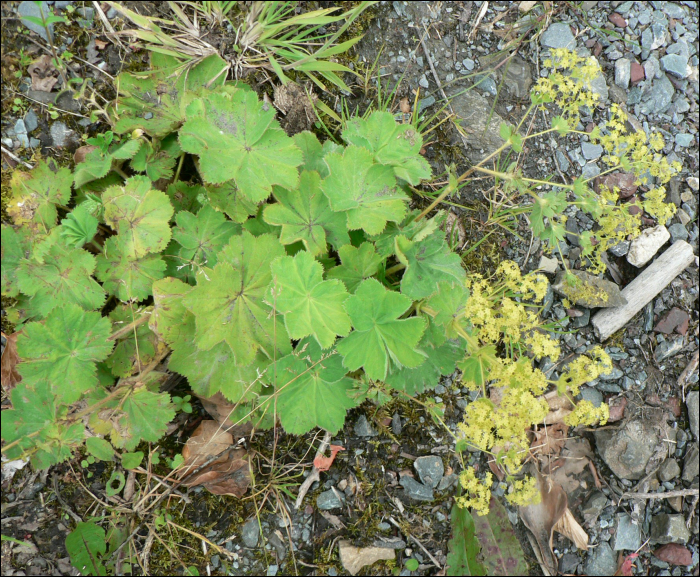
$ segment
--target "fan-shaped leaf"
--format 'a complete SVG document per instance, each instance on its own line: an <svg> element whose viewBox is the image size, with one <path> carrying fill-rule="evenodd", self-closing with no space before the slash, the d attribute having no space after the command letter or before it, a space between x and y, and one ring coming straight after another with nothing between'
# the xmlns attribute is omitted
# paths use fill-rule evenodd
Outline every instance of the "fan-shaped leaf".
<svg viewBox="0 0 700 577"><path fill-rule="evenodd" d="M141 258L131 260L119 249L117 238L111 236L105 243L104 254L97 257L96 275L108 292L115 295L123 302L132 300L139 301L146 299L151 293L153 282L164 277L166 269L166 264L160 255L147 255Z"/></svg>
<svg viewBox="0 0 700 577"><path fill-rule="evenodd" d="M322 146L314 134L308 131L304 131L294 135L293 138L296 145L301 149L304 159L303 169L309 171L317 171L321 178L328 176L328 167L324 161L324 156L332 152L339 151L342 147L328 140Z"/></svg>
<svg viewBox="0 0 700 577"><path fill-rule="evenodd" d="M57 307L62 307L69 303L74 303L87 310L99 309L105 302L105 291L91 276L95 268L95 258L85 250L65 245L60 237L60 229L34 248L34 260L23 259L20 263L17 272L18 286L23 293L32 297L32 308L44 317Z"/></svg>
<svg viewBox="0 0 700 577"><path fill-rule="evenodd" d="M197 212L202 206L198 199L200 195L203 200L206 194L206 189L200 185L190 185L182 181L178 181L167 186L166 192L174 209L175 214L183 210L193 212Z"/></svg>
<svg viewBox="0 0 700 577"><path fill-rule="evenodd" d="M91 203L88 201L78 206L71 211L66 218L61 221L62 230L61 235L65 240L66 244L80 248L85 244L93 239L97 231L99 223L98 219L94 216Z"/></svg>
<svg viewBox="0 0 700 577"><path fill-rule="evenodd" d="M231 95L216 93L194 101L187 108L187 120L179 132L180 143L184 151L199 155L199 168L205 183L220 184L233 178L239 190L252 201L257 203L268 198L274 184L290 189L296 188L298 180L297 168L303 161L301 152L274 119L275 112L269 105L260 103L255 93L239 90Z"/></svg>
<svg viewBox="0 0 700 577"><path fill-rule="evenodd" d="M351 326L350 319L343 309L343 302L349 297L345 286L338 280L323 281L323 268L309 252L302 251L293 256L284 256L272 263L271 267L273 275L272 292L268 302L284 315L286 329L291 338L298 339L312 335L324 350L333 344L337 335L345 336L350 332Z"/></svg>
<svg viewBox="0 0 700 577"><path fill-rule="evenodd" d="M448 338L456 338L460 337L459 330L464 324L464 319L460 316L463 312L469 297L469 290L462 284L443 282L437 283L437 291L430 298L426 304L437 313L433 320L438 325L444 327Z"/></svg>
<svg viewBox="0 0 700 577"><path fill-rule="evenodd" d="M195 95L191 90L207 86L223 85L226 76L224 72L228 65L217 53L207 57L200 62L186 69L172 56L151 52L151 72L144 74L121 73L117 79L118 100L113 112L116 119L113 130L118 133L130 132L136 129L142 129L150 136L161 137L173 132L185 119L185 106Z"/></svg>
<svg viewBox="0 0 700 577"><path fill-rule="evenodd" d="M186 308L194 314L196 321L196 344L199 349L208 350L221 342L226 342L231 347L237 364L243 366L251 363L259 349L273 359L275 347L289 352L290 344L282 320L272 313L269 305L263 301L271 279L270 266L271 261L284 254L284 248L272 234L255 237L245 231L240 236L234 236L219 255L219 261L214 269L203 269L203 274L197 275L197 286L185 296L183 301Z"/></svg>
<svg viewBox="0 0 700 577"><path fill-rule="evenodd" d="M315 427L320 427L335 434L342 428L347 410L358 404L347 395L355 382L346 376L347 371L342 364L342 358L333 351L324 353L314 340L304 339L298 344L294 353L281 359L266 373L265 378L274 385L279 392L276 407L283 427L289 434L305 434Z"/></svg>
<svg viewBox="0 0 700 577"><path fill-rule="evenodd" d="M224 212L236 223L244 223L248 218L248 216L256 214L258 209L257 205L240 192L234 181L228 181L218 185L206 185L206 193L212 206Z"/></svg>
<svg viewBox="0 0 700 577"><path fill-rule="evenodd" d="M412 241L420 241L437 231L445 218L445 213L441 211L436 214L433 218L416 221L419 211L414 210L406 216L401 224L390 222L382 233L375 236L371 239L374 243L378 253L384 258L388 257L395 254L395 239L399 236L403 236Z"/></svg>
<svg viewBox="0 0 700 577"><path fill-rule="evenodd" d="M429 164L420 154L422 143L422 137L415 127L409 124L397 124L391 112L377 111L365 118L354 118L348 122L342 134L343 139L350 144L363 147L372 152L376 163L392 166L396 176L414 185L419 184L421 180L430 178L431 172Z"/></svg>
<svg viewBox="0 0 700 577"><path fill-rule="evenodd" d="M181 246L174 257L174 263L181 272L183 280L193 282L196 274L204 266L211 268L217 264L217 254L233 235L240 232L241 227L226 219L222 213L216 211L210 206L203 206L196 215L183 210L176 215L177 226L172 229L173 239Z"/></svg>
<svg viewBox="0 0 700 577"><path fill-rule="evenodd" d="M119 377L127 377L133 374L137 374L155 357L158 338L147 325L142 324L118 340L114 350L106 362L112 373ZM112 327L115 332L135 320L136 316L132 307L125 305L120 305L110 313L109 317L112 322Z"/></svg>
<svg viewBox="0 0 700 577"><path fill-rule="evenodd" d="M400 262L407 266L401 281L401 291L414 299L420 299L431 295L435 290L436 283L442 281L456 281L463 284L466 279L466 275L459 256L450 250L445 240L434 234L420 241L411 241L402 236L396 237L396 254Z"/></svg>
<svg viewBox="0 0 700 577"><path fill-rule="evenodd" d="M21 260L29 257L31 246L31 231L25 227L21 227L16 230L11 226L3 224L1 230L1 243L0 247L1 261L1 280L2 294L11 297L17 297L19 290L17 279L17 269Z"/></svg>
<svg viewBox="0 0 700 577"><path fill-rule="evenodd" d="M350 293L354 293L358 286L363 280L372 276L378 272L379 266L384 260L377 253L372 243L366 242L357 247L348 244L341 247L338 251L342 264L327 271L327 278L341 280L345 285Z"/></svg>
<svg viewBox="0 0 700 577"><path fill-rule="evenodd" d="M51 312L43 323L28 323L17 340L18 353L23 360L17 367L27 386L46 380L59 402L70 404L97 385L96 368L95 363L106 359L113 347L113 343L107 340L110 335L110 324L108 319L101 317L99 312L87 312L75 305L69 303Z"/></svg>
<svg viewBox="0 0 700 577"><path fill-rule="evenodd" d="M301 240L309 252L315 256L327 252L327 242L331 242L336 249L350 242L347 230L345 215L331 211L328 200L319 190L320 178L316 172L302 171L298 188L292 191L277 187L273 189L277 203L264 207L264 220L271 224L281 226L280 242L287 245Z"/></svg>
<svg viewBox="0 0 700 577"><path fill-rule="evenodd" d="M354 294L346 300L345 309L349 314L355 330L337 344L337 350L344 357L343 364L347 369L353 371L363 367L370 379L385 380L390 366L415 368L425 361L425 354L418 350L417 346L425 329L425 320L418 318L399 319L412 304L411 299L401 294L387 290L376 279L369 279L362 282Z"/></svg>
<svg viewBox="0 0 700 577"><path fill-rule="evenodd" d="M172 178L174 169L180 149L176 137L171 140L175 144L169 148L164 145L166 143L156 141L153 143L145 139L141 147L131 160L130 167L134 170L141 173L145 172L149 179L154 182L162 178Z"/></svg>
<svg viewBox="0 0 700 577"><path fill-rule="evenodd" d="M160 191L152 189L150 180L142 175L127 179L123 186L114 186L107 189L103 194L102 198L105 209L104 217L106 223L118 232L118 245L127 257L133 259L142 257L150 252L159 252L166 248L172 234L168 223L174 212L167 195Z"/></svg>
<svg viewBox="0 0 700 577"><path fill-rule="evenodd" d="M352 230L361 229L371 235L381 233L388 221L400 222L406 213L406 202L408 198L396 185L396 181L391 167L373 163L371 152L362 147L350 146L342 154L338 152L327 155L325 159L330 173L321 183L321 190L328 197L332 211L347 213L347 227Z"/></svg>
<svg viewBox="0 0 700 577"><path fill-rule="evenodd" d="M54 160L38 162L34 169L29 174L18 170L13 173L10 183L11 198L7 206L7 214L12 218L15 225L27 225L31 230L41 233L46 233L57 224L57 205L64 206L70 201L72 176L69 168L56 169Z"/></svg>

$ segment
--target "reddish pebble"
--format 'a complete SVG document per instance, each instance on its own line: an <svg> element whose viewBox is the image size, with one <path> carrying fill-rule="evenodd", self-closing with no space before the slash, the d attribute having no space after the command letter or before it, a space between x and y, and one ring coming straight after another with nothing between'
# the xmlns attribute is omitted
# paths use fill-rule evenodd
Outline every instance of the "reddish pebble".
<svg viewBox="0 0 700 577"><path fill-rule="evenodd" d="M595 57L598 57L602 51L603 47L601 43L600 42L596 42L594 45L593 53Z"/></svg>
<svg viewBox="0 0 700 577"><path fill-rule="evenodd" d="M678 544L666 544L653 553L658 559L674 565L686 565L684 566L692 565L692 554L688 548Z"/></svg>
<svg viewBox="0 0 700 577"><path fill-rule="evenodd" d="M613 12L615 13L610 14L608 18L609 21L619 28L623 28L627 27L627 22L619 13Z"/></svg>
<svg viewBox="0 0 700 577"><path fill-rule="evenodd" d="M636 62L632 62L630 72L630 80L633 85L645 79L645 72L644 67L640 64Z"/></svg>
<svg viewBox="0 0 700 577"><path fill-rule="evenodd" d="M688 313L675 306L658 322L654 330L666 334L670 334L678 327L684 323L687 323L689 319Z"/></svg>

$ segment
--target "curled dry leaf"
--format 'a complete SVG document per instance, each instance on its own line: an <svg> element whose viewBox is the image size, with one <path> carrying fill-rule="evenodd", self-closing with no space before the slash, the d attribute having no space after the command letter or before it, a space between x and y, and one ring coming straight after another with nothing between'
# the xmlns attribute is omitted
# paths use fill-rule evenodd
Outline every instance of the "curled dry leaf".
<svg viewBox="0 0 700 577"><path fill-rule="evenodd" d="M252 431L252 425L250 422L240 425L233 422L229 417L237 406L230 402L218 391L215 395L208 397L201 396L193 393L200 401L204 409L223 427L232 435L234 440L244 437Z"/></svg>
<svg viewBox="0 0 700 577"><path fill-rule="evenodd" d="M616 575L621 575L625 577L632 577L633 573L634 566L634 559L638 557L638 553L631 553L625 557Z"/></svg>
<svg viewBox="0 0 700 577"><path fill-rule="evenodd" d="M344 447L335 445L330 445L330 449L331 453L330 457L326 457L322 455L316 456L314 460L314 465L319 471L323 472L329 470L338 452L345 450Z"/></svg>
<svg viewBox="0 0 700 577"><path fill-rule="evenodd" d="M568 426L561 422L557 422L549 426L545 425L533 432L534 438L531 444L530 449L531 454L547 457L554 457L559 456L567 440Z"/></svg>
<svg viewBox="0 0 700 577"><path fill-rule="evenodd" d="M552 551L552 536L555 525L565 514L567 510L567 495L561 487L539 473L533 465L530 470L536 477L542 499L538 504L525 507L519 507L520 516L526 526L533 534L540 550L543 561L552 574L556 574L557 563Z"/></svg>
<svg viewBox="0 0 700 577"><path fill-rule="evenodd" d="M554 530L566 537L575 543L577 548L583 550L587 550L589 537L586 532L581 526L567 507L567 508L564 514L554 526Z"/></svg>
<svg viewBox="0 0 700 577"><path fill-rule="evenodd" d="M628 402L626 397L618 397L609 401L609 415L608 422L616 422L622 419L625 413L625 410Z"/></svg>
<svg viewBox="0 0 700 577"><path fill-rule="evenodd" d="M14 388L17 383L21 382L22 378L15 367L20 361L17 351L16 340L19 333L14 333L9 336L2 332L2 336L6 339L5 347L0 364L1 372L2 389L7 392Z"/></svg>
<svg viewBox="0 0 700 577"><path fill-rule="evenodd" d="M463 221L456 215L451 212L448 212L445 224L445 231L448 238L457 237L459 247L463 247L466 241L466 230Z"/></svg>
<svg viewBox="0 0 700 577"><path fill-rule="evenodd" d="M557 391L555 390L546 394L542 397L546 400L549 406L549 412L544 421L544 424L548 425L563 421L564 416L565 417L573 411L573 405L569 399L563 395L559 395Z"/></svg>
<svg viewBox="0 0 700 577"><path fill-rule="evenodd" d="M379 547L366 547L362 548L354 547L349 541L343 540L339 542L339 549L340 559L343 566L351 575L356 575L364 567L381 560L395 560L395 551L391 549Z"/></svg>
<svg viewBox="0 0 700 577"><path fill-rule="evenodd" d="M51 55L45 55L32 62L28 67L27 71L31 78L31 89L46 92L50 92L54 86L58 81L58 71L52 62Z"/></svg>
<svg viewBox="0 0 700 577"><path fill-rule="evenodd" d="M240 498L247 490L251 481L250 463L246 451L242 449L233 449L233 438L231 434L223 430L217 421L208 420L201 423L192 436L187 442L182 454L184 461L177 474L185 487L201 485L212 493L218 495L232 495Z"/></svg>
<svg viewBox="0 0 700 577"><path fill-rule="evenodd" d="M591 461L593 454L588 440L580 438L569 438L562 449L560 458L554 460L544 472L550 475L551 481L562 488L566 494L570 494L579 487L579 482L578 478L584 469L588 466Z"/></svg>

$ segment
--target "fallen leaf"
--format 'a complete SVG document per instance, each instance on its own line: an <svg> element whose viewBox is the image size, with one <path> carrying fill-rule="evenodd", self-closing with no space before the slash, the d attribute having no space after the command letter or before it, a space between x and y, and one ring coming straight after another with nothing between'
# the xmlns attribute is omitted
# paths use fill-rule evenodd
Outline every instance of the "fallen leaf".
<svg viewBox="0 0 700 577"><path fill-rule="evenodd" d="M221 425L233 436L234 441L247 435L252 431L253 425L251 422L238 425L228 418L233 412L236 406L225 398L220 392L210 397L204 397L193 393L200 401L204 409Z"/></svg>
<svg viewBox="0 0 700 577"><path fill-rule="evenodd" d="M562 450L561 457L553 461L549 467L543 471L543 472L551 477L551 481L562 488L566 494L570 494L580 486L578 477L581 473L589 464L593 455L588 440L580 438L568 438Z"/></svg>
<svg viewBox="0 0 700 577"><path fill-rule="evenodd" d="M5 347L0 364L1 374L1 380L3 391L8 392L14 388L17 383L21 382L22 378L16 369L16 365L21 361L17 352L16 340L19 333L14 333L9 336L2 332L2 336L6 339Z"/></svg>
<svg viewBox="0 0 700 577"><path fill-rule="evenodd" d="M489 503L489 512L486 516L477 515L473 517L476 538L481 546L481 553L479 559L486 570L486 575L503 576L529 575L528 569L522 549L513 529L506 510L499 500L492 497Z"/></svg>
<svg viewBox="0 0 700 577"><path fill-rule="evenodd" d="M32 62L28 67L27 71L31 78L31 89L46 92L50 92L54 86L58 81L58 71L52 62L51 55L45 55Z"/></svg>
<svg viewBox="0 0 700 577"><path fill-rule="evenodd" d="M339 543L339 549L340 559L343 566L352 576L356 575L364 567L381 560L395 560L395 551L391 549L376 547L368 547L360 548L352 546L349 541L341 540Z"/></svg>
<svg viewBox="0 0 700 577"><path fill-rule="evenodd" d="M562 487L540 474L535 467L531 466L531 472L536 477L541 497L540 503L519 508L520 516L526 526L532 533L540 550L543 561L552 574L556 574L558 565L552 551L552 538L554 527L564 515L568 509L567 496Z"/></svg>
<svg viewBox="0 0 700 577"><path fill-rule="evenodd" d="M346 528L342 521L337 516L332 514L327 511L319 511L322 516L336 529L342 529Z"/></svg>
<svg viewBox="0 0 700 577"><path fill-rule="evenodd" d="M692 565L692 554L689 549L679 544L670 543L663 546L654 552L654 556L655 556L662 561L675 565L687 566Z"/></svg>
<svg viewBox="0 0 700 577"><path fill-rule="evenodd" d="M98 39L95 39L95 46L97 50L101 50L105 48L108 44L108 43L109 42Z"/></svg>
<svg viewBox="0 0 700 577"><path fill-rule="evenodd" d="M329 470L338 452L345 450L344 447L335 445L330 445L330 449L331 453L330 457L326 457L322 455L316 456L313 463L318 470L322 472Z"/></svg>
<svg viewBox="0 0 700 577"><path fill-rule="evenodd" d="M559 395L557 391L555 390L542 396L549 406L549 412L544 420L544 424L549 425L562 421L564 417L571 413L574 407L569 398L563 395Z"/></svg>
<svg viewBox="0 0 700 577"><path fill-rule="evenodd" d="M411 112L411 107L409 103L408 98L402 98L399 103L400 110L402 114L407 114Z"/></svg>
<svg viewBox="0 0 700 577"><path fill-rule="evenodd" d="M541 455L549 458L559 456L567 440L568 426L561 422L557 422L549 426L546 425L541 428L534 431L534 438L529 449L533 455Z"/></svg>
<svg viewBox="0 0 700 577"><path fill-rule="evenodd" d="M577 548L583 550L588 550L588 545L589 537L585 530L581 526L567 507L567 508L564 514L554 526L554 530L574 542Z"/></svg>
<svg viewBox="0 0 700 577"><path fill-rule="evenodd" d="M633 553L626 556L617 573L615 573L625 577L632 577L633 573L633 563L634 559L638 557L638 553Z"/></svg>
<svg viewBox="0 0 700 577"><path fill-rule="evenodd" d="M622 419L625 413L626 407L628 402L626 397L616 397L618 398L612 399L608 402L609 408L609 415L608 422L616 422Z"/></svg>
<svg viewBox="0 0 700 577"><path fill-rule="evenodd" d="M220 495L232 495L240 498L247 490L251 482L251 474L249 458L245 449L233 449L233 436L221 428L220 423L210 420L202 422L187 442L182 454L185 461L178 470L177 475L185 487L201 485L213 494ZM206 462L213 457L217 457L210 462Z"/></svg>
<svg viewBox="0 0 700 577"><path fill-rule="evenodd" d="M76 165L84 162L87 155L94 150L98 149L98 147L94 145L85 145L80 147L75 151L74 156L74 161Z"/></svg>

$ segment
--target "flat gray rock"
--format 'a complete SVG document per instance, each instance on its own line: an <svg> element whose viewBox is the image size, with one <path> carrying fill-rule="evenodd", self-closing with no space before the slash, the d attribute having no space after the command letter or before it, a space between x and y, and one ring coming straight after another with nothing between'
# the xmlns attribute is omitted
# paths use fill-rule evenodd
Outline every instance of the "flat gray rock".
<svg viewBox="0 0 700 577"><path fill-rule="evenodd" d="M686 406L688 411L690 427L696 441L700 438L698 436L699 420L699 399L700 393L697 391L691 391L686 398Z"/></svg>
<svg viewBox="0 0 700 577"><path fill-rule="evenodd" d="M420 483L413 478L405 474L400 480L400 484L404 489L407 496L414 500L429 502L434 500L434 496L432 488Z"/></svg>
<svg viewBox="0 0 700 577"><path fill-rule="evenodd" d="M258 522L256 518L251 518L243 525L242 530L242 539L246 547L253 548L257 546L259 534L259 527Z"/></svg>
<svg viewBox="0 0 700 577"><path fill-rule="evenodd" d="M599 430L594 433L598 452L608 466L618 478L634 480L642 478L646 473L647 464L655 452L656 448L661 441L653 424L647 420L640 419L630 420L617 430Z"/></svg>
<svg viewBox="0 0 700 577"><path fill-rule="evenodd" d="M45 19L50 15L50 9L45 1L40 2L38 6L34 1L22 1L16 10L21 18L22 24L32 31L36 33L48 42L49 38L47 34L46 27L35 23L21 17L28 16L42 18L42 12ZM53 24L48 25L49 34L53 37Z"/></svg>
<svg viewBox="0 0 700 577"><path fill-rule="evenodd" d="M479 94L473 89L452 99L452 108L457 117L455 120L461 121L461 126L469 129L464 131L465 136L457 138L454 143L461 142L466 146L468 159L473 163L477 163L500 147L505 142L500 136L500 124L505 121L495 111L491 116L491 102ZM490 117L490 123L486 123Z"/></svg>
<svg viewBox="0 0 700 577"><path fill-rule="evenodd" d="M566 281L566 271L559 271L552 286L553 290L567 298L575 304L589 308L598 307L615 307L627 304L626 300L621 294L619 287L614 283L582 271L569 271L579 280L574 286Z"/></svg>
<svg viewBox="0 0 700 577"><path fill-rule="evenodd" d="M573 50L576 44L574 36L569 25L565 23L552 23L542 35L540 40L542 47L555 48L568 48Z"/></svg>
<svg viewBox="0 0 700 577"><path fill-rule="evenodd" d="M614 551L627 550L636 551L641 545L641 529L639 525L632 522L630 515L626 513L618 514L618 523L615 536Z"/></svg>
<svg viewBox="0 0 700 577"><path fill-rule="evenodd" d="M414 462L414 467L416 470L422 483L433 489L437 487L444 474L444 466L441 457L431 455L417 458Z"/></svg>
<svg viewBox="0 0 700 577"><path fill-rule="evenodd" d="M656 348L654 352L654 357L657 363L660 363L669 358L679 353L682 349L684 345L684 337L680 336L661 342Z"/></svg>
<svg viewBox="0 0 700 577"><path fill-rule="evenodd" d="M614 575L617 569L617 563L616 556L607 542L601 542L597 547L590 549L584 568L585 574L591 576L607 576Z"/></svg>
<svg viewBox="0 0 700 577"><path fill-rule="evenodd" d="M650 539L652 543L661 544L666 544L670 543L683 544L687 543L691 536L689 530L687 529L684 516L680 514L669 515L664 513L652 517L650 534Z"/></svg>
<svg viewBox="0 0 700 577"><path fill-rule="evenodd" d="M697 443L692 443L688 449L684 461L684 466L682 476L683 481L690 483L698 476L700 463L699 462L699 451Z"/></svg>
<svg viewBox="0 0 700 577"><path fill-rule="evenodd" d="M316 504L320 510L330 510L340 508L344 505L339 491L333 491L333 488L323 492L317 497Z"/></svg>

